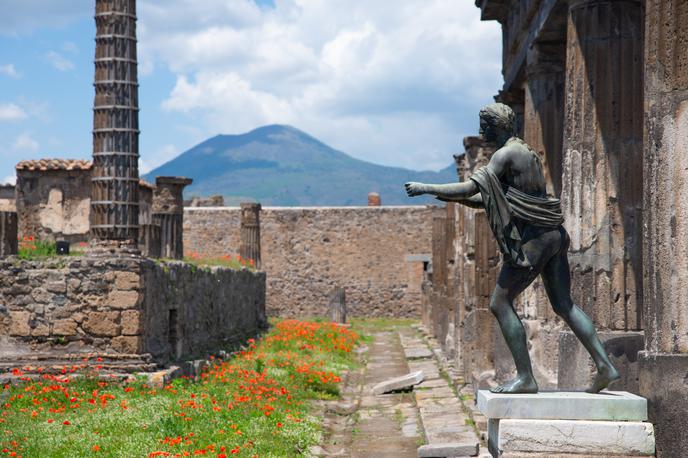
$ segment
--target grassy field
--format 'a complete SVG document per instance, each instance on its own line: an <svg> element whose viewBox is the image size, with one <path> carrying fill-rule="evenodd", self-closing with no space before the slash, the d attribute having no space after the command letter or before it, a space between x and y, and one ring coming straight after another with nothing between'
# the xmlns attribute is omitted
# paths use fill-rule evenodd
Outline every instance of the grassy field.
<svg viewBox="0 0 688 458"><path fill-rule="evenodd" d="M153 389L141 380L124 384L102 382L94 378L76 379L45 374L37 381L26 380L16 386L4 386L0 419L0 456L26 457L96 457L213 456L278 457L297 456L319 441L319 420L310 414L310 399L337 398L340 372L356 364L351 352L359 338L355 332L331 323L286 320L277 323L260 341L248 340L246 349L229 360L216 362L202 376L199 382L179 379L160 390Z"/></svg>

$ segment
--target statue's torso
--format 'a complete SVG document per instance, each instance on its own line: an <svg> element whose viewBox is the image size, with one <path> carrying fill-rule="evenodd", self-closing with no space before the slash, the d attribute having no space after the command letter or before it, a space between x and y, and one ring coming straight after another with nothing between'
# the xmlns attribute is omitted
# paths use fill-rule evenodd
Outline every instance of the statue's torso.
<svg viewBox="0 0 688 458"><path fill-rule="evenodd" d="M516 138L511 138L503 148L508 148L507 154L509 158L507 167L504 174L500 177L500 181L506 185L512 187L530 195L542 197L546 197L546 184L540 158L524 141Z"/></svg>

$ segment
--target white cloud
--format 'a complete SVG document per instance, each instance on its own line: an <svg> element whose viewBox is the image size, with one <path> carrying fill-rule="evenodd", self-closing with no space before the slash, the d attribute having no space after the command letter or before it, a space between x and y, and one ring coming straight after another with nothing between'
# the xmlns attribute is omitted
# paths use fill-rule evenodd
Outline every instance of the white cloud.
<svg viewBox="0 0 688 458"><path fill-rule="evenodd" d="M140 1L139 28L141 68L149 74L162 65L177 75L176 85L162 106L165 110L185 114L190 122L210 136L219 133L240 133L268 123L291 124L356 157L381 163L426 169L448 166L464 135L476 134L478 108L491 101L501 84L501 36L498 24L479 21L479 10L472 3L453 0L407 0L390 8L389 1L311 0L277 0L274 8L259 8L253 0L207 0L201 3L190 0L168 0L164 6L154 0Z"/></svg>
<svg viewBox="0 0 688 458"><path fill-rule="evenodd" d="M13 103L6 103L4 104L0 103L0 122L5 121L14 121L21 120L27 118L27 115L25 111L17 105Z"/></svg>
<svg viewBox="0 0 688 458"><path fill-rule="evenodd" d="M49 51L45 56L46 60L55 68L60 71L64 72L73 70L75 67L73 62L63 56L59 53L54 51Z"/></svg>
<svg viewBox="0 0 688 458"><path fill-rule="evenodd" d="M15 185L16 183L16 175L10 175L6 177L0 182L0 184L6 184Z"/></svg>
<svg viewBox="0 0 688 458"><path fill-rule="evenodd" d="M6 64L4 65L0 65L0 74L11 77L12 78L19 79L22 75L18 72L13 64Z"/></svg>
<svg viewBox="0 0 688 458"><path fill-rule="evenodd" d="M12 146L12 149L17 152L21 152L34 153L40 149L40 145L30 134L26 133L21 133L15 140Z"/></svg>

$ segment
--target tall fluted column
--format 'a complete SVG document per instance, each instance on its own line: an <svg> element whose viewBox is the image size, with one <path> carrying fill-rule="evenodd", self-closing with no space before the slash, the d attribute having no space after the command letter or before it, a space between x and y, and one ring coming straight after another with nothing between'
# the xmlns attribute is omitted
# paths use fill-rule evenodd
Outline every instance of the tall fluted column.
<svg viewBox="0 0 688 458"><path fill-rule="evenodd" d="M688 386L686 376L688 372L688 47L685 42L688 35L688 2L675 0L648 0L646 4L645 55L645 109L646 113L644 171L645 186L643 243L644 277L644 297L646 336L645 351L640 354L640 394L648 398L650 420L655 424L658 457L685 456L688 445L688 430L686 426L686 407L688 403Z"/></svg>
<svg viewBox="0 0 688 458"><path fill-rule="evenodd" d="M256 269L260 269L261 265L260 223L261 204L257 203L241 203L241 228L240 255L245 259L249 259L254 261L254 265Z"/></svg>
<svg viewBox="0 0 688 458"><path fill-rule="evenodd" d="M154 224L160 226L160 242L161 246L160 257L175 259L183 259L183 189L192 183L193 179L182 177L166 177L156 177L156 186L154 190L152 211Z"/></svg>
<svg viewBox="0 0 688 458"><path fill-rule="evenodd" d="M591 316L608 353L621 373L622 379L613 385L614 389L638 391L638 370L637 355L643 344L642 295L642 212L643 174L642 170L643 76L643 6L641 0L570 0L567 27L566 87L562 203L566 226L571 238L569 258L571 267L573 300ZM590 357L572 333L567 329L560 334L558 389L580 389L589 384L593 367Z"/></svg>
<svg viewBox="0 0 688 458"><path fill-rule="evenodd" d="M91 234L98 241L128 241L135 245L138 239L138 194L139 178L138 169L139 147L138 98L136 39L136 0L96 0L96 38L94 120L93 127L93 165L91 207Z"/></svg>
<svg viewBox="0 0 688 458"><path fill-rule="evenodd" d="M640 0L572 0L569 4L567 39L566 90L562 200L567 228L571 237L570 257L573 276L572 286L575 300L593 319L598 327L613 330L641 330L642 275L641 234L643 178L642 170L643 74L643 8Z"/></svg>

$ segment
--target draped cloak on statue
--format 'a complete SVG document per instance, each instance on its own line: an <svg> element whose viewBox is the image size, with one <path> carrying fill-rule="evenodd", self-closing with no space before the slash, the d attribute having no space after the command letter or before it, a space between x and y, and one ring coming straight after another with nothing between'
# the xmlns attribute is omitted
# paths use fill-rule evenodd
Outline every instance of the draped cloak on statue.
<svg viewBox="0 0 688 458"><path fill-rule="evenodd" d="M553 228L559 227L564 221L563 214L559 199L538 197L530 195L502 183L488 164L476 170L470 178L478 186L489 223L505 261L521 267L532 267L522 249L522 235L514 220L515 217L528 224L540 227Z"/></svg>

